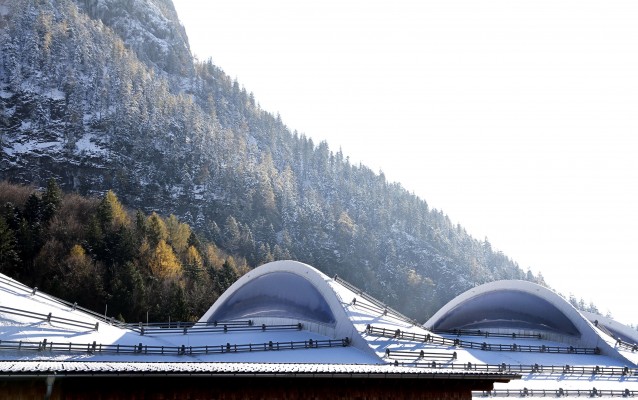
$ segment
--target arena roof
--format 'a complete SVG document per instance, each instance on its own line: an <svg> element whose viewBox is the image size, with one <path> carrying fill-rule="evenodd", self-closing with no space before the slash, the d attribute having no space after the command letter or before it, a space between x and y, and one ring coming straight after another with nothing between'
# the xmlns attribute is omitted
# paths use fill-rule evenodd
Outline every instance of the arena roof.
<svg viewBox="0 0 638 400"><path fill-rule="evenodd" d="M218 376L242 376L275 377L280 376L289 378L293 376L306 377L352 377L381 379L386 378L406 378L433 379L437 378L472 379L488 377L495 381L509 381L518 375L511 373L506 373L454 370L434 370L410 367L400 367L389 364L349 364L327 363L270 363L248 362L151 362L109 361L39 361L0 361L0 376L45 376L54 374L59 377L70 376L100 375L104 376L119 375L148 375L163 376L181 374L190 376L199 375L203 377Z"/></svg>
<svg viewBox="0 0 638 400"><path fill-rule="evenodd" d="M631 330L607 319L595 323L550 289L523 281L499 281L474 288L452 300L422 326L338 277L331 278L310 266L295 261L277 261L257 268L242 277L226 291L196 323L124 324L25 286L4 276L0 277L0 372L3 377L90 374L103 376L145 374L158 375L193 374L200 376L236 375L305 377L356 376L363 378L463 379L490 380L498 390L528 391L541 390L559 396L561 390L591 390L594 384L600 390L613 390L638 394L638 361L630 343ZM622 338L608 336L614 332L625 332Z"/></svg>

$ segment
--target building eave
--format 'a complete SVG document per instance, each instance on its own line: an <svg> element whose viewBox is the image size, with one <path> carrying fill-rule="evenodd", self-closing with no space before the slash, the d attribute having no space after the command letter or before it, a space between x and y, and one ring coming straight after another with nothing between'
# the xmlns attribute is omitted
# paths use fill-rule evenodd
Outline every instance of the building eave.
<svg viewBox="0 0 638 400"><path fill-rule="evenodd" d="M488 380L494 382L508 382L513 379L520 379L520 375L512 373L461 371L444 370L430 371L424 368L398 367L386 365L330 364L249 363L183 362L138 362L30 361L1 361L0 366L0 379L41 378L49 376L64 377L173 377L276 378L315 378L320 379L331 378L388 379L473 380Z"/></svg>

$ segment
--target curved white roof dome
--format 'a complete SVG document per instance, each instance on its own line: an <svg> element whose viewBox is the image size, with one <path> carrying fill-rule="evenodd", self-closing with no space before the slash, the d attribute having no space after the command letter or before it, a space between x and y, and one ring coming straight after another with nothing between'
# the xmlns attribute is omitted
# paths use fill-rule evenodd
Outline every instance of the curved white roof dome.
<svg viewBox="0 0 638 400"><path fill-rule="evenodd" d="M265 264L247 273L227 289L200 319L199 323L212 323L233 320L251 320L259 324L283 323L292 324L303 323L304 328L324 335L350 338L354 345L370 352L369 346L365 345L359 333L344 309L344 303L335 291L336 282L310 265L295 261L285 260Z"/></svg>
<svg viewBox="0 0 638 400"><path fill-rule="evenodd" d="M447 304L426 322L426 326L436 330L471 329L497 329L513 331L543 331L563 341L576 342L593 347L606 347L607 343L602 339L593 326L582 314L563 298L551 290L532 282L516 280L504 280L489 283L473 288L461 294Z"/></svg>

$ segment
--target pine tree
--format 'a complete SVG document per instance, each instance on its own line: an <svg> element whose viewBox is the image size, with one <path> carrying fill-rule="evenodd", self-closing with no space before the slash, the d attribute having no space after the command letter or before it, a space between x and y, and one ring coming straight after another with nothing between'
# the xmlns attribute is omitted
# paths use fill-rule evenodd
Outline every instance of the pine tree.
<svg viewBox="0 0 638 400"><path fill-rule="evenodd" d="M15 270L19 263L20 259L16 250L16 240L14 232L9 226L3 216L0 216L0 272L10 275L14 275Z"/></svg>
<svg viewBox="0 0 638 400"><path fill-rule="evenodd" d="M234 259L230 256L224 263L221 270L218 278L219 286L219 293L221 294L237 280L239 276L235 263Z"/></svg>
<svg viewBox="0 0 638 400"><path fill-rule="evenodd" d="M122 267L117 270L112 283L112 299L110 304L110 308L112 307L114 314L122 314L125 320L133 322L145 320L146 312L148 309L147 288L144 282L144 278L136 265L132 262L128 262Z"/></svg>
<svg viewBox="0 0 638 400"><path fill-rule="evenodd" d="M197 249L193 246L189 246L186 255L186 262L184 268L190 279L194 280L199 278L203 271L203 260L200 254Z"/></svg>
<svg viewBox="0 0 638 400"><path fill-rule="evenodd" d="M62 192L60 188L54 178L50 178L47 184L47 188L42 196L42 219L44 223L48 223L58 211L62 201Z"/></svg>
<svg viewBox="0 0 638 400"><path fill-rule="evenodd" d="M23 215L27 222L31 227L39 229L42 219L42 202L40 198L36 193L32 193L28 198L24 208Z"/></svg>
<svg viewBox="0 0 638 400"><path fill-rule="evenodd" d="M229 216L226 221L223 232L223 237L224 245L228 250L232 252L236 251L240 248L241 244L241 234L240 227L237 221L233 216Z"/></svg>
<svg viewBox="0 0 638 400"><path fill-rule="evenodd" d="M135 224L134 228L136 244L139 245L146 238L147 234L146 217L141 210L137 210L135 217Z"/></svg>

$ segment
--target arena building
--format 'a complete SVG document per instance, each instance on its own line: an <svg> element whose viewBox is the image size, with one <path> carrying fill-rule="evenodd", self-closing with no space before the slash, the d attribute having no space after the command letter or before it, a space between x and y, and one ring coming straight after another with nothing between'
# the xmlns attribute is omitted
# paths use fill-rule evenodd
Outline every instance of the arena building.
<svg viewBox="0 0 638 400"><path fill-rule="evenodd" d="M0 396L30 398L203 398L236 399L242 398L447 399L500 396L632 396L638 393L636 332L611 320L582 314L554 292L529 282L503 281L480 286L458 296L422 326L337 277L329 277L310 266L295 261L278 261L258 267L236 281L196 323L124 324L56 298L2 276L0 280Z"/></svg>

